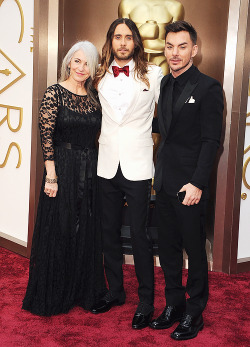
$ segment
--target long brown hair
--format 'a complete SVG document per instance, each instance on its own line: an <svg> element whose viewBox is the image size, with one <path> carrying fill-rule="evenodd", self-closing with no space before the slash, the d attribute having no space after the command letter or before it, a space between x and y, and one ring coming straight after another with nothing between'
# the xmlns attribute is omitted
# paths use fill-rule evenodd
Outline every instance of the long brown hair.
<svg viewBox="0 0 250 347"><path fill-rule="evenodd" d="M135 62L135 72L138 79L142 81L146 84L149 89L150 86L149 81L146 75L148 71L148 63L146 59L144 54L144 50L140 34L138 29L135 23L131 19L125 18L119 18L114 21L111 25L107 33L106 40L102 50L102 55L101 64L97 73L94 80L94 86L97 88L100 81L108 70L110 65L114 59L114 56L112 52L112 42L114 34L116 27L120 24L126 24L131 31L133 36L134 44L135 45L134 50L133 58Z"/></svg>

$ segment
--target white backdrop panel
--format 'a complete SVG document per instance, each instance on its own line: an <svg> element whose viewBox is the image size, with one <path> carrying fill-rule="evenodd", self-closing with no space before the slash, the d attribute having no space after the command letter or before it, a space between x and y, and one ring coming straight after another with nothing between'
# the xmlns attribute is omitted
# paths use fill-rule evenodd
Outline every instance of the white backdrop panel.
<svg viewBox="0 0 250 347"><path fill-rule="evenodd" d="M0 166L4 162L9 147L12 142L16 143L21 152L21 166L17 168L19 156L17 148L13 146L5 166L0 169L0 236L5 237L10 239L14 238L21 244L25 245L27 241L28 227L29 199L31 139L32 109L33 65L33 52L32 54L33 40L34 12L34 0L4 0L0 8L0 104L5 105L0 107L0 123L6 115L7 110L4 106L18 107L23 110L23 121L20 129L15 132L11 131L5 120L0 127ZM10 115L10 125L14 130L20 123L20 110L11 110ZM22 71L24 75L22 78L15 82L15 79L22 75ZM21 42L18 42L23 29L23 35ZM6 68L11 74L6 73ZM8 87L7 89L3 91L4 87ZM9 86L12 82L16 83Z"/></svg>
<svg viewBox="0 0 250 347"><path fill-rule="evenodd" d="M242 182L241 196L246 193L246 200L241 199L240 214L239 232L238 251L238 259L250 257L250 221L249 217L250 211L250 189ZM250 156L250 150L246 151L250 143L250 125L246 125L245 142L244 148L246 152L243 159L243 166L249 160ZM245 176L247 184L250 185L250 160L246 167ZM250 95L248 101L247 113L250 113ZM250 123L250 115L246 119L246 123Z"/></svg>

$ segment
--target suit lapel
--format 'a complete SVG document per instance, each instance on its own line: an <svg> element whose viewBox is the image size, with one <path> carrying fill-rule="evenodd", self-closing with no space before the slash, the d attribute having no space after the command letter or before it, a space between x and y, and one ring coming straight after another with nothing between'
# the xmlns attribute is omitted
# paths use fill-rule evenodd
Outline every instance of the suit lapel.
<svg viewBox="0 0 250 347"><path fill-rule="evenodd" d="M105 106L105 110L106 110L105 114L115 122L119 124L119 123L116 118L115 115L113 108L110 105L108 101L105 97L105 93L103 93L103 86L105 82L108 72L106 72L106 73L102 79L101 80L98 86L98 93L100 101L101 101L102 107ZM111 68L109 69L110 73L112 71Z"/></svg>
<svg viewBox="0 0 250 347"><path fill-rule="evenodd" d="M121 125L122 124L127 121L127 120L130 116L134 114L134 110L136 106L138 99L139 101L141 90L142 92L142 82L137 80L134 77L134 94L130 104L128 107L128 108L122 119Z"/></svg>
<svg viewBox="0 0 250 347"><path fill-rule="evenodd" d="M173 110L175 117L173 117L173 122L172 119L172 112L168 112L168 114L163 114L163 105L164 101L167 96L165 91L164 93L164 88L167 84L169 80L170 74L166 76L163 78L160 93L157 116L158 116L159 125L161 130L162 135L166 138L168 134L171 124L171 122L175 123L178 118L179 115L181 110L185 103L190 97L195 88L197 87L198 83L198 78L200 74L200 72L196 67L195 70L190 79L186 84L180 96L177 101ZM164 117L167 117L165 123L164 121Z"/></svg>
<svg viewBox="0 0 250 347"><path fill-rule="evenodd" d="M193 73L191 77L187 82L183 90L176 103L174 107L173 112L175 116L173 118L173 125L175 124L179 117L181 110L185 104L189 99L191 97L194 90L197 87L198 83L198 79L200 75L200 71L195 67L194 73Z"/></svg>
<svg viewBox="0 0 250 347"><path fill-rule="evenodd" d="M164 92L164 89L168 82L169 78L170 75L168 75L163 78L160 89L160 96L157 108L157 115L159 124L159 128L162 130L161 133L164 137L167 137L167 133L168 129L166 129L164 119L165 116L166 118L166 115L163 115L163 103L166 97L166 92ZM171 120L170 121L171 123Z"/></svg>
<svg viewBox="0 0 250 347"><path fill-rule="evenodd" d="M173 109L175 115L179 114L179 113L186 102L190 97L193 91L196 87L199 84L197 83L199 82L192 84L189 79L185 86L182 92L175 105L174 110Z"/></svg>

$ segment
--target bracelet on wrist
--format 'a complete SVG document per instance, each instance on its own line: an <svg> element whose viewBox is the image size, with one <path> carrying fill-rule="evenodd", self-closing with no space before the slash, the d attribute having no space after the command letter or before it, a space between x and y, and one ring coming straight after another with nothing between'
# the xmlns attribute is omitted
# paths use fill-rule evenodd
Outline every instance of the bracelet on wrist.
<svg viewBox="0 0 250 347"><path fill-rule="evenodd" d="M45 183L57 183L58 181L58 177L54 178L48 178L46 175L45 179Z"/></svg>

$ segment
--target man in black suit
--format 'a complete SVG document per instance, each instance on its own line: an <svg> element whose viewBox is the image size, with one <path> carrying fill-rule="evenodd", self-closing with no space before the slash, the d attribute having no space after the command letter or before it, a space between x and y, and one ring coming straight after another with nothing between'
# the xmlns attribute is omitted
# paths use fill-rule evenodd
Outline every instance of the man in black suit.
<svg viewBox="0 0 250 347"><path fill-rule="evenodd" d="M208 299L208 272L205 245L206 240L205 229L205 219L208 194L208 181L220 140L223 108L223 95L220 83L214 79L203 74L193 65L192 61L198 50L197 43L197 34L194 28L188 23L184 21L178 21L166 26L165 47L165 55L172 72L162 79L158 108L158 124L162 139L158 152L156 167L154 187L157 193L156 203L159 223L159 253L161 265L164 272L166 286L165 290L166 300L166 306L162 314L149 325L155 329L165 329L171 327L175 321L181 321L170 337L176 340L193 339L204 326L202 314ZM182 286L182 280L183 248L187 251L189 268L186 288ZM189 297L186 301L186 292Z"/></svg>

